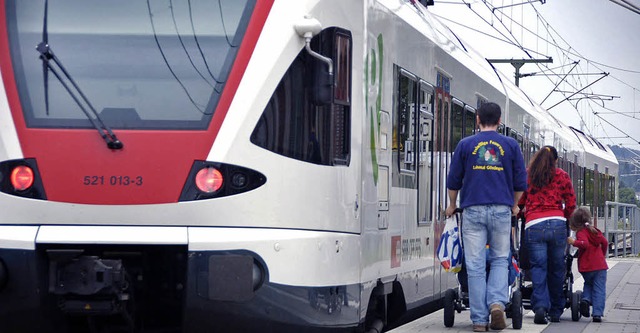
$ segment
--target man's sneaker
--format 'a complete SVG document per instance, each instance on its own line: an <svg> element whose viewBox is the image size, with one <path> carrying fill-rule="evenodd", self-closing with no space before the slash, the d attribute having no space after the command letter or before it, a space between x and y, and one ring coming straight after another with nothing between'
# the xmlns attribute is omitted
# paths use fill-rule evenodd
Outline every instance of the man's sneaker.
<svg viewBox="0 0 640 333"><path fill-rule="evenodd" d="M585 300L581 300L580 303L580 308L579 306L580 314L584 317L590 317L590 305L589 301Z"/></svg>
<svg viewBox="0 0 640 333"><path fill-rule="evenodd" d="M504 311L501 305L497 304L492 304L490 308L490 315L491 319L490 328L493 330L502 330L506 328L506 323Z"/></svg>
<svg viewBox="0 0 640 333"><path fill-rule="evenodd" d="M602 320L601 316L593 316L592 320L594 321L592 322L602 322Z"/></svg>
<svg viewBox="0 0 640 333"><path fill-rule="evenodd" d="M546 317L546 312L545 310L541 308L542 309L537 309L535 312L534 319L534 323L537 324L545 325L548 324L548 321Z"/></svg>
<svg viewBox="0 0 640 333"><path fill-rule="evenodd" d="M474 324L473 327L473 332L487 332L488 330L488 329L487 325L483 324L479 325Z"/></svg>

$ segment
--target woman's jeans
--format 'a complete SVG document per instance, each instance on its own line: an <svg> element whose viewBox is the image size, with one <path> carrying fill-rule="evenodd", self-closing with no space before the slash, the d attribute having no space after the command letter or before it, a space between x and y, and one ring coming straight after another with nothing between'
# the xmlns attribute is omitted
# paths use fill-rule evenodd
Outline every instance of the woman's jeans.
<svg viewBox="0 0 640 333"><path fill-rule="evenodd" d="M591 303L593 307L592 310L592 316L603 316L606 298L606 284L607 270L595 270L597 271L581 272L584 280L582 299Z"/></svg>
<svg viewBox="0 0 640 333"><path fill-rule="evenodd" d="M528 250L531 267L531 276L533 287L533 291L531 297L531 306L534 311L541 309L548 312L549 316L559 318L565 308L566 300L563 290L566 274L565 251L567 244L568 229L565 221L560 219L551 219L536 224L526 229L526 245Z"/></svg>
<svg viewBox="0 0 640 333"><path fill-rule="evenodd" d="M464 257L468 275L470 316L473 324L481 325L489 323L489 306L493 304L500 304L503 310L508 301L508 269L510 250L511 220L511 207L502 205L482 205L466 207L463 211L462 232ZM490 263L489 278L486 277L486 263ZM489 255L487 259L486 248L489 244Z"/></svg>

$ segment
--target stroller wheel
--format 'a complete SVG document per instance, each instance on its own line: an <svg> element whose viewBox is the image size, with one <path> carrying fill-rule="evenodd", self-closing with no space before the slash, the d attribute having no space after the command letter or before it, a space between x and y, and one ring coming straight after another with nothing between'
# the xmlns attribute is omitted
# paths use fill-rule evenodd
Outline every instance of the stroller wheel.
<svg viewBox="0 0 640 333"><path fill-rule="evenodd" d="M575 321L579 321L579 320L581 316L579 309L580 305L580 302L582 298L582 291L577 291L572 294L571 303L571 308L572 320Z"/></svg>
<svg viewBox="0 0 640 333"><path fill-rule="evenodd" d="M510 309L513 329L522 329L523 314L522 299L522 294L520 290L513 291Z"/></svg>
<svg viewBox="0 0 640 333"><path fill-rule="evenodd" d="M452 327L454 323L455 315L455 303L457 298L457 294L456 290L452 289L448 289L445 293L444 304L444 323L445 327Z"/></svg>

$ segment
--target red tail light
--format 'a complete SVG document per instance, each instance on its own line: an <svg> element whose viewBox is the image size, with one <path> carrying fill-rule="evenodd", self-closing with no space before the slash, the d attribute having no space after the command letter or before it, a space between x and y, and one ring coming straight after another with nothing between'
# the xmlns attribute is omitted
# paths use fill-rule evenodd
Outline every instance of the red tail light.
<svg viewBox="0 0 640 333"><path fill-rule="evenodd" d="M222 187L223 181L223 177L221 172L217 169L213 167L207 167L202 169L196 174L195 179L195 183L197 188L201 191L207 193L213 193L217 191Z"/></svg>
<svg viewBox="0 0 640 333"><path fill-rule="evenodd" d="M12 186L18 191L23 191L29 188L33 185L34 181L34 172L30 167L22 165L18 165L12 170L10 178Z"/></svg>

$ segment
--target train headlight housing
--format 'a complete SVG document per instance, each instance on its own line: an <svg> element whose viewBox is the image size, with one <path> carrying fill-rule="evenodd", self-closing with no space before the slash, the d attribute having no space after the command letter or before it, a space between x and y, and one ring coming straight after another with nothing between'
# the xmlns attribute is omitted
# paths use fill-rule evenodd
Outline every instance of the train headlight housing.
<svg viewBox="0 0 640 333"><path fill-rule="evenodd" d="M184 201L203 200L217 198L239 194L253 190L265 184L267 179L262 173L245 167L236 165L206 161L195 161L192 166L180 196L179 201Z"/></svg>
<svg viewBox="0 0 640 333"><path fill-rule="evenodd" d="M34 199L46 200L47 198L44 189L42 178L39 172L36 160L32 158L18 159L14 160L0 161L0 192L15 196Z"/></svg>
<svg viewBox="0 0 640 333"><path fill-rule="evenodd" d="M10 177L11 183L15 190L19 191L23 191L29 189L33 185L34 181L34 174L33 170L29 167L24 165L20 165L13 168Z"/></svg>

